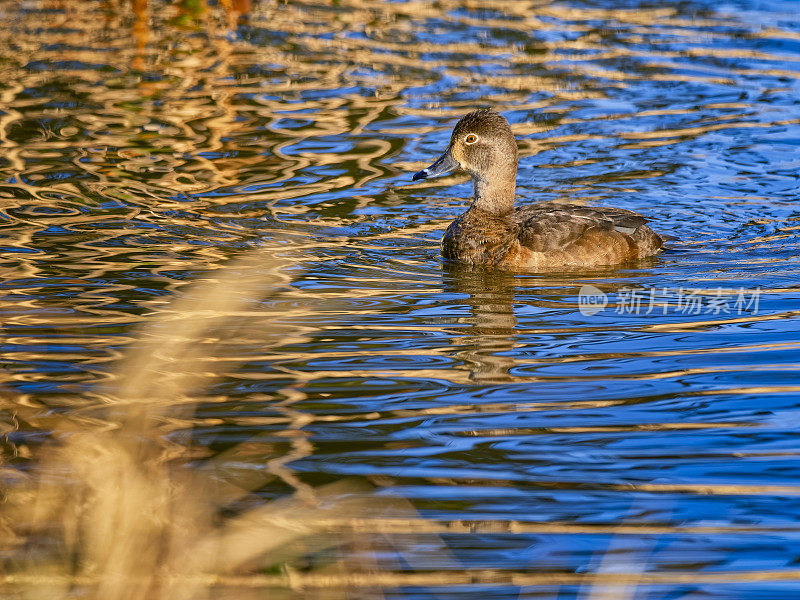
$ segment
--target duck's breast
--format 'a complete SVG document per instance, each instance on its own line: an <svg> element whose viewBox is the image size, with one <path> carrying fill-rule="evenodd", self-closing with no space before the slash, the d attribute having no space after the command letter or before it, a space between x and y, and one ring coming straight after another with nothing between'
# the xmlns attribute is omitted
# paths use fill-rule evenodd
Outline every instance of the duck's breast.
<svg viewBox="0 0 800 600"><path fill-rule="evenodd" d="M500 217L478 210L473 207L459 217L448 226L441 243L443 258L473 264L500 265L508 260L508 255L519 251L518 227L510 216Z"/></svg>

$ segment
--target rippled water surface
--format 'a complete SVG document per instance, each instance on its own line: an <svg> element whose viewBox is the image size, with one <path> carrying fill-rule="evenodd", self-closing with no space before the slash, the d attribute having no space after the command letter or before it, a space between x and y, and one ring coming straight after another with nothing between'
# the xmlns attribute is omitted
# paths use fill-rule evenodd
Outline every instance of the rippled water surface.
<svg viewBox="0 0 800 600"><path fill-rule="evenodd" d="M252 472L267 478L255 495L265 501L346 478L382 497L405 497L416 515L372 558L385 598L786 599L800 596L800 443L800 290L798 183L800 176L800 15L796 1L396 2L222 2L218 5L31 1L0 4L0 262L3 408L0 436L8 464L21 471L58 422L87 423L109 400L118 360L137 339L143 321L238 257L262 251L284 262L278 279L253 288L253 306L227 317L193 349L207 376L190 393L198 409L164 425L165 440L221 462L220 474ZM437 245L446 225L466 207L472 186L463 174L411 184L410 175L439 155L457 118L477 106L490 106L506 115L521 144L518 202L572 202L632 209L648 216L654 229L675 237L666 251L645 263L585 272L502 275L443 265ZM605 307L578 304L587 284L607 295ZM368 597L359 586L331 597ZM163 372L179 375L180 364L164 359Z"/></svg>

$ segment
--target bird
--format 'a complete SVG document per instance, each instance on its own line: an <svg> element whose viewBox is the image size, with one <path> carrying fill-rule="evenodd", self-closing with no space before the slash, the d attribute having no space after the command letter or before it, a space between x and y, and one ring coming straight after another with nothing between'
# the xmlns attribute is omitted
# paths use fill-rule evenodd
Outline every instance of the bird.
<svg viewBox="0 0 800 600"><path fill-rule="evenodd" d="M474 193L471 206L447 227L441 243L444 260L509 270L547 271L562 268L594 267L618 264L654 255L661 250L665 239L650 228L645 217L630 210L608 207L595 207L547 202L514 207L518 163L518 151L516 139L506 119L500 113L485 108L468 113L459 120L452 133L449 145L442 155L428 167L414 174L412 182L440 176L460 168L472 176Z"/></svg>

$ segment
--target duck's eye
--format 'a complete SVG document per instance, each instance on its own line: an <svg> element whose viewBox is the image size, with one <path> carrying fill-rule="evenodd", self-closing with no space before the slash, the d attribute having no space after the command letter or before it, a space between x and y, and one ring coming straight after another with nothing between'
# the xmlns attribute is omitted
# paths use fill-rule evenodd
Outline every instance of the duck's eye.
<svg viewBox="0 0 800 600"><path fill-rule="evenodd" d="M465 143L469 145L476 143L478 140L478 136L474 134L468 134L465 138Z"/></svg>

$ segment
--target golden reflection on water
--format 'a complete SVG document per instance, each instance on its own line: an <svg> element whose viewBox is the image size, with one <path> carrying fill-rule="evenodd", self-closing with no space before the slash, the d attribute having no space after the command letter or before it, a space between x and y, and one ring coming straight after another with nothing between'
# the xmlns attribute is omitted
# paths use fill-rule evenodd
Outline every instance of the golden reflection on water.
<svg viewBox="0 0 800 600"><path fill-rule="evenodd" d="M2 373L1 476L17 511L0 521L3 555L21 555L24 544L46 539L63 503L78 514L70 485L80 486L101 508L126 499L106 482L132 468L144 507L185 530L146 528L128 538L106 535L117 523L136 529L136 509L116 521L107 514L62 521L63 542L101 572L73 570L74 556L38 567L35 555L1 580L25 597L73 593L77 586L98 586L104 599L125 595L99 542L82 556L75 532L111 540L143 596L151 599L156 553L127 554L140 542L172 536L167 571L195 591L256 598L265 587L278 597L393 597L391 589L419 585L449 595L467 586L539 597L537 590L582 585L579 598L631 597L648 584L686 584L711 595L733 582L797 581L785 505L799 494L787 465L797 454L782 438L791 426L794 384L797 254L791 159L780 159L775 140L796 135L800 119L785 98L800 75L790 20L752 27L737 15L675 6L608 8L546 2L252 2L33 2L0 15L0 210L3 342L10 350ZM464 207L464 175L412 184L407 177L445 144L453 120L478 103L505 111L521 143L520 198L616 204L652 214L659 229L679 237L667 254L633 268L524 277L441 268L436 245L444 226ZM582 320L575 301L582 283L596 284L613 296L628 287L679 287L764 288L765 309L757 314ZM732 546L727 534L772 537L787 563L754 560L747 546ZM688 559L659 558L657 544L624 545L643 536L659 536L665 548L689 538ZM513 560L517 543L537 551L529 566L497 564L497 554ZM215 474L209 481L177 474L191 463ZM144 450L116 443L130 430L142 436ZM43 491L37 522L24 505ZM180 562L199 544L204 550L195 563ZM163 585L161 598L191 593ZM358 484L324 488L349 474ZM208 544L230 549L214 561ZM217 521L228 508L241 520ZM255 558L282 545L274 560ZM267 494L294 495L283 505Z"/></svg>

